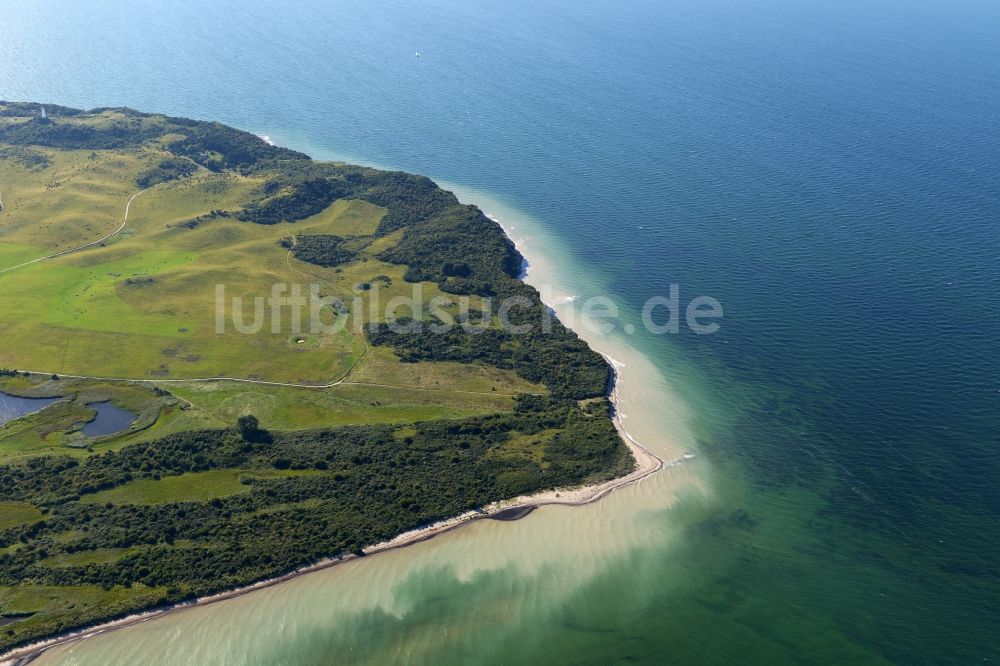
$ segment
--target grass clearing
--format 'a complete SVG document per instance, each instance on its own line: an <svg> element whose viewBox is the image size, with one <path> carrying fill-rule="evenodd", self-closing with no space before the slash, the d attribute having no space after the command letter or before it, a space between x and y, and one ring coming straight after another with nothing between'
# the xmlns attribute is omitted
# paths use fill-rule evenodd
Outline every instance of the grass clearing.
<svg viewBox="0 0 1000 666"><path fill-rule="evenodd" d="M83 550L72 553L63 553L41 560L39 564L46 567L61 568L83 566L90 564L99 564L116 561L143 549L139 547L131 548L102 548L91 550Z"/></svg>
<svg viewBox="0 0 1000 666"><path fill-rule="evenodd" d="M152 479L139 479L114 488L82 497L80 502L86 504L150 505L178 502L197 502L250 492L253 488L240 480L245 477L266 479L275 478L288 478L317 472L310 471L280 470L249 471L232 469L221 469L164 477L158 480Z"/></svg>
<svg viewBox="0 0 1000 666"><path fill-rule="evenodd" d="M2 502L0 505L0 531L1 531L28 524L41 519L43 515L40 510L30 504L14 502Z"/></svg>
<svg viewBox="0 0 1000 666"><path fill-rule="evenodd" d="M0 587L0 616L11 617L25 616L6 626L9 633L14 628L23 635L30 635L34 628L43 635L52 622L73 622L82 617L104 617L118 609L129 609L138 604L153 604L162 598L163 590L150 588L140 584L127 588L117 586L107 590L97 586L64 586L25 584L15 587Z"/></svg>
<svg viewBox="0 0 1000 666"><path fill-rule="evenodd" d="M502 459L520 459L529 461L543 469L547 469L551 464L544 459L544 447L549 442L561 431L551 429L532 434L513 432L506 443L490 451L488 457Z"/></svg>
<svg viewBox="0 0 1000 666"><path fill-rule="evenodd" d="M108 503L113 504L150 505L186 501L203 501L226 496L250 492L251 487L240 482L241 471L236 470L213 470L204 472L198 472L163 478L159 480L143 479L85 496L80 501L85 504L97 504Z"/></svg>
<svg viewBox="0 0 1000 666"><path fill-rule="evenodd" d="M484 365L442 361L411 363L401 362L394 352L387 348L373 348L351 374L349 381L442 391L471 392L501 395L512 395L520 393L547 393L546 389L522 378L512 371Z"/></svg>
<svg viewBox="0 0 1000 666"><path fill-rule="evenodd" d="M344 199L337 201L322 212L297 222L296 226L299 234L322 234L335 235L343 237L358 236L370 236L374 234L379 223L386 213L386 209L361 200Z"/></svg>

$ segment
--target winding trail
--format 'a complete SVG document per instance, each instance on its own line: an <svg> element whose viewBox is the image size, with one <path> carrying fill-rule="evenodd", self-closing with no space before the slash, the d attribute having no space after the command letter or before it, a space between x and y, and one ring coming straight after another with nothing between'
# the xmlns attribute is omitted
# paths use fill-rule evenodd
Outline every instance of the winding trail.
<svg viewBox="0 0 1000 666"><path fill-rule="evenodd" d="M511 397L523 394L526 392L511 393L463 390L444 388L397 385L372 382L346 381L349 375L364 358L370 347L366 347L365 351L355 362L342 378L330 383L306 383L280 382L245 378L219 377L176 379L141 379L106 377L25 370L17 370L17 372L40 376L56 376L60 378L93 381L125 383L171 384L230 382L270 386L324 390L342 386L369 386L404 390L433 391L439 392Z"/></svg>
<svg viewBox="0 0 1000 666"><path fill-rule="evenodd" d="M155 187L155 185L142 190L134 194L126 203L124 215L122 223L118 229L111 233L99 239L83 245L75 247L25 262L8 268L0 269L1 274L54 258L92 247L108 240L116 236L122 232L127 224L130 207L132 203L137 197Z"/></svg>

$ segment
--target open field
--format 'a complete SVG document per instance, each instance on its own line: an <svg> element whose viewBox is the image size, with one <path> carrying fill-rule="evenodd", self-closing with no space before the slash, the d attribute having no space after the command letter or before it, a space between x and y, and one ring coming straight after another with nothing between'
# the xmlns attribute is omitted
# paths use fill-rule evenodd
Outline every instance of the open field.
<svg viewBox="0 0 1000 666"><path fill-rule="evenodd" d="M0 365L51 372L125 378L230 376L267 378L274 381L321 382L343 374L364 350L364 342L346 331L322 338L311 352L294 346L291 329L245 336L231 328L223 335L215 331L215 284L224 284L233 296L268 296L274 283L300 283L303 279L286 265L286 251L277 244L288 229L250 225L223 217L193 229L169 227L215 209L237 205L249 185L240 179L199 175L190 183L164 185L138 198L125 231L104 247L96 247L0 275L1 298L6 311L18 314L0 320L0 333L8 342L0 352ZM57 226L31 237L40 254L93 238L66 237ZM115 192L112 196L119 217L128 193ZM108 230L104 225L94 234Z"/></svg>
<svg viewBox="0 0 1000 666"><path fill-rule="evenodd" d="M260 179L201 171L186 179L160 184L134 200L125 229L112 240L84 250L0 274L0 306L9 314L0 321L0 334L7 343L0 350L0 366L68 374L135 379L233 377L297 383L327 383L343 376L366 350L360 325L369 320L382 320L389 299L415 295L424 302L443 294L435 283L409 284L403 280L404 267L379 261L367 250L372 233L386 210L361 200L339 200L320 213L293 224L255 225L211 212L238 210L261 184ZM148 148L113 158L98 151L67 155L52 150L53 164L40 172L5 163L0 179L9 200L0 216L0 268L92 241L114 230L120 223L126 200L137 191L127 177L151 162L157 151ZM323 297L337 297L354 310L338 331L310 333L309 309L303 310L301 327L295 327L290 309L278 312L262 307L262 327L251 336L235 330L233 297L246 304L239 322L252 322L254 298L270 296L275 285L294 285L305 294L314 283ZM297 234L329 234L357 238L358 261L332 270L295 260L280 242ZM224 332L217 331L217 286L226 289ZM62 224L46 224L53 210L77 212ZM332 328L338 316L328 308L321 315L322 323ZM56 175L63 184L48 191L43 182ZM381 237L375 251L384 250L388 241ZM82 223L91 213L101 221Z"/></svg>
<svg viewBox="0 0 1000 666"><path fill-rule="evenodd" d="M240 415L253 414L268 429L291 430L365 423L405 423L483 414L512 409L514 400L508 396L494 396L459 393L449 390L436 392L373 386L344 385L320 390L221 383L187 384L170 388L176 394L217 419L220 424L232 424Z"/></svg>

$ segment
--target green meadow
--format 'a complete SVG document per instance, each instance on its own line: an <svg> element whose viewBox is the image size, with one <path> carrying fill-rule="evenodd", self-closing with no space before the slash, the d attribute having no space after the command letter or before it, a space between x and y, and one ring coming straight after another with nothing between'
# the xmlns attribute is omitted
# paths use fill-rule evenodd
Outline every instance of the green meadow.
<svg viewBox="0 0 1000 666"><path fill-rule="evenodd" d="M41 519L43 514L35 507L29 504L21 503L6 502L0 504L0 530L3 530L30 523L36 520Z"/></svg>
<svg viewBox="0 0 1000 666"><path fill-rule="evenodd" d="M101 245L0 273L0 302L7 314L0 322L0 335L7 343L0 350L0 366L42 372L140 380L227 377L322 385L342 378L362 356L367 348L360 327L367 321L383 318L383 303L417 293L424 302L443 295L436 283L408 284L403 278L405 267L376 260L373 255L387 246L384 238L372 249L372 234L386 210L360 200L339 200L321 212L298 222L269 225L248 224L229 216L211 216L212 211L234 211L250 201L261 179L201 171L186 179L158 185L134 199L124 231ZM12 188L0 179L6 209L0 215L0 269L101 238L120 226L127 200L139 190L126 179L151 160L149 148L116 159L60 158L60 186L49 190L38 182L50 179L49 168L39 173L5 163L2 173L20 186ZM304 295L316 283L322 296L363 304L336 332L309 334L308 307L302 310L301 336L293 327L290 310L282 310L278 328L269 308L264 308L262 330L250 336L240 332L233 323L233 297L247 304L239 321L252 323L254 298L270 296L274 284L298 285ZM329 234L358 239L359 260L336 270L297 261L280 241L304 234ZM103 222L88 225L86 234L72 224L43 224L51 210L78 210L77 223L93 211ZM217 286L226 288L224 331L217 330ZM322 324L335 329L336 317L329 309L321 315Z"/></svg>

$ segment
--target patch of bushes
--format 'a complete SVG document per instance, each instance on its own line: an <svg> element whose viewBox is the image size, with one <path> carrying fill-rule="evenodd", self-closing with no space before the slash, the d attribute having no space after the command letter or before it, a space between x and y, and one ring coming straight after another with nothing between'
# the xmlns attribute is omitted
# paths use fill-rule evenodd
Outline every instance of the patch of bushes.
<svg viewBox="0 0 1000 666"><path fill-rule="evenodd" d="M45 154L23 146L4 146L0 148L0 161L10 161L31 171L35 172L40 171L48 167L51 162L50 158Z"/></svg>
<svg viewBox="0 0 1000 666"><path fill-rule="evenodd" d="M332 267L352 261L356 258L356 253L343 247L344 239L334 235L306 235L297 237L293 250L293 254L297 259L320 266Z"/></svg>
<svg viewBox="0 0 1000 666"><path fill-rule="evenodd" d="M155 166L140 173L136 180L137 184L144 189L165 182L189 176L197 171L197 165L189 159L177 157L163 160Z"/></svg>
<svg viewBox="0 0 1000 666"><path fill-rule="evenodd" d="M182 133L186 136L166 146L174 154L187 157L213 171L220 171L224 169L246 167L263 161L284 160L310 160L307 155L289 149L273 146L254 134L229 127L220 123L196 121L174 117L166 118L168 129L162 133Z"/></svg>
<svg viewBox="0 0 1000 666"><path fill-rule="evenodd" d="M337 199L345 196L348 192L341 182L328 178L311 178L298 183L275 195L257 202L250 203L237 215L238 219L268 225L299 220L321 212Z"/></svg>

